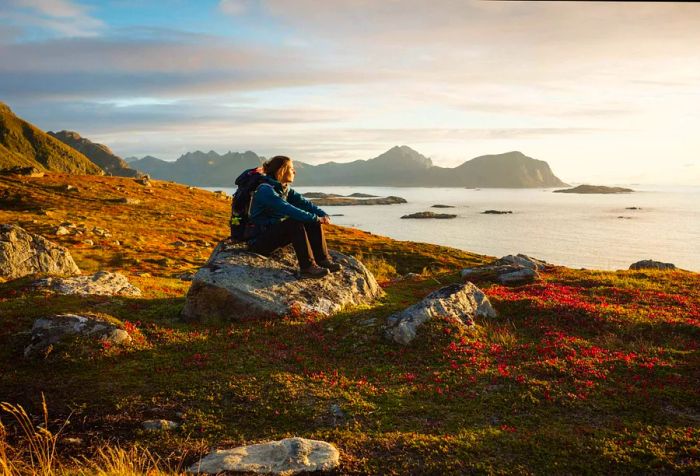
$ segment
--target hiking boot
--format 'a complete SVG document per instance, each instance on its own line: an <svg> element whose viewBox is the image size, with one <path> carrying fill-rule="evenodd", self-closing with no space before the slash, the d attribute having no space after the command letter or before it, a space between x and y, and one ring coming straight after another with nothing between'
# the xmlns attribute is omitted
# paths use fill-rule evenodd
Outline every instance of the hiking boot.
<svg viewBox="0 0 700 476"><path fill-rule="evenodd" d="M300 270L300 279L307 279L305 278L317 279L322 278L329 274L329 270L325 268L316 265L312 265L304 269Z"/></svg>
<svg viewBox="0 0 700 476"><path fill-rule="evenodd" d="M324 260L318 262L318 266L327 269L331 272L336 272L341 270L342 266L338 263L336 263L330 260Z"/></svg>

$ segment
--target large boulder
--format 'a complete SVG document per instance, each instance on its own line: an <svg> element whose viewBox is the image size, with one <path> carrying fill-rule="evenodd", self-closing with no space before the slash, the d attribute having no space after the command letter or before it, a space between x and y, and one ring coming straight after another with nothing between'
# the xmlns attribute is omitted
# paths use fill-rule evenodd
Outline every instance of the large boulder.
<svg viewBox="0 0 700 476"><path fill-rule="evenodd" d="M141 296L141 290L130 283L126 277L119 273L113 273L105 271L99 271L90 276L82 276L63 278L46 278L38 281L34 284L39 287L45 287L59 294L70 295L100 295Z"/></svg>
<svg viewBox="0 0 700 476"><path fill-rule="evenodd" d="M418 303L404 310L390 316L387 321L386 336L395 342L406 345L415 339L419 327L431 319L442 316L450 318L460 325L474 326L474 316L489 317L495 317L497 313L483 292L472 283L450 285L433 292Z"/></svg>
<svg viewBox="0 0 700 476"><path fill-rule="evenodd" d="M37 319L34 323L31 332L31 341L24 351L25 357L30 357L44 351L49 347L71 336L81 335L100 340L104 340L113 344L125 344L131 342L131 338L127 332L114 323L94 316L84 316L72 314L61 314Z"/></svg>
<svg viewBox="0 0 700 476"><path fill-rule="evenodd" d="M675 270L677 269L675 265L671 263L665 263L649 259L645 260L639 261L630 265L629 270L642 270L646 269L661 270Z"/></svg>
<svg viewBox="0 0 700 476"><path fill-rule="evenodd" d="M524 267L538 271L543 270L551 266L549 263L523 254L518 254L516 255L506 255L494 262L495 265L511 265Z"/></svg>
<svg viewBox="0 0 700 476"><path fill-rule="evenodd" d="M29 233L19 226L10 224L0 224L0 278L15 279L29 275L41 273L59 275L71 275L80 274L80 270L67 249L51 242L39 235Z"/></svg>
<svg viewBox="0 0 700 476"><path fill-rule="evenodd" d="M304 472L323 471L329 471L339 466L339 452L331 443L295 437L276 441L239 447L227 450L215 450L188 469L188 472L197 473L219 474L228 471L288 475Z"/></svg>
<svg viewBox="0 0 700 476"><path fill-rule="evenodd" d="M331 251L332 258L343 266L341 270L320 279L300 280L297 276L298 263L291 247L282 248L268 257L246 251L245 245L223 240L214 250L206 265L198 270L193 279L182 314L183 318L190 321L226 321L265 317L279 317L297 311L330 315L348 306L367 304L383 293L372 274L355 258Z"/></svg>
<svg viewBox="0 0 700 476"><path fill-rule="evenodd" d="M504 265L488 265L468 268L461 271L461 277L466 281L484 281L495 282L506 285L520 285L530 283L540 279L539 273L534 269L517 265L506 264Z"/></svg>

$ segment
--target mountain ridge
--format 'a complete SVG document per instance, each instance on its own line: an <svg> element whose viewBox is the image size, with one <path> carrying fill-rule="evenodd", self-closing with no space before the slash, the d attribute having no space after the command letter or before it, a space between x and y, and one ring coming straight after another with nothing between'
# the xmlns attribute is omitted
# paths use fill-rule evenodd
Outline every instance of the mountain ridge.
<svg viewBox="0 0 700 476"><path fill-rule="evenodd" d="M25 167L34 167L39 170L78 174L104 175L103 170L84 155L16 115L6 103L0 102L0 169L18 166Z"/></svg>
<svg viewBox="0 0 700 476"><path fill-rule="evenodd" d="M466 161L455 168L435 166L431 160L408 146L395 146L374 158L364 160L360 159L345 163L331 162L316 165L294 160L298 172L295 185L300 186L326 185L365 186L399 186L512 188L559 187L568 185L554 175L546 161L534 159L518 151L480 156ZM222 156L213 151L205 152L195 151L183 154L176 161L170 162L150 156L129 162L130 166L140 169L156 178L201 186L223 187L232 186L235 179L244 169L259 166L264 158L251 151L241 153L229 151Z"/></svg>

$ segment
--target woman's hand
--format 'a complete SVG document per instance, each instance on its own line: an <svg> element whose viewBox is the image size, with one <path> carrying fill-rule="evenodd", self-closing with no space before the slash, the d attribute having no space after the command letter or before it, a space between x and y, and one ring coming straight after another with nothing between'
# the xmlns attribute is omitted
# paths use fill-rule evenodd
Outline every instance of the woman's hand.
<svg viewBox="0 0 700 476"><path fill-rule="evenodd" d="M318 218L320 224L330 224L331 222L331 220L329 216L327 215L323 216Z"/></svg>

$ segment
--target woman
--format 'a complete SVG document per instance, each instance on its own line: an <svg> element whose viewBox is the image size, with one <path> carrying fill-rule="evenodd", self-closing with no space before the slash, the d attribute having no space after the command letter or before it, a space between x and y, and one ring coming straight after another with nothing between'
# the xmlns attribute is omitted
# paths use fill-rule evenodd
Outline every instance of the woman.
<svg viewBox="0 0 700 476"><path fill-rule="evenodd" d="M329 255L322 225L330 223L329 215L289 187L295 176L295 170L291 158L284 156L276 156L263 164L263 181L253 194L248 222L252 224L249 242L249 249L254 252L266 255L283 246L292 243L299 263L301 278L322 278L332 271L339 271L342 267L333 261Z"/></svg>

